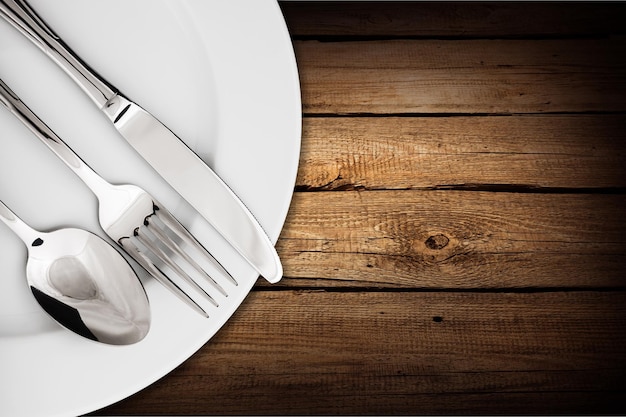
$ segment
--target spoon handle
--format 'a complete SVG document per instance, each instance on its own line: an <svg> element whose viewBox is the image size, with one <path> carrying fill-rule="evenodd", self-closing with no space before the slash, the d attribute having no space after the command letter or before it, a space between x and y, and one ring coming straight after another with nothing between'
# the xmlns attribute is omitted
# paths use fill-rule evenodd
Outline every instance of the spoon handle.
<svg viewBox="0 0 626 417"><path fill-rule="evenodd" d="M61 139L35 114L31 111L11 89L0 79L0 102L25 125L43 142L71 169L98 195L103 191L112 186L107 182L94 171Z"/></svg>
<svg viewBox="0 0 626 417"><path fill-rule="evenodd" d="M29 247L31 245L35 245L42 233L32 228L25 223L0 200L0 219Z"/></svg>

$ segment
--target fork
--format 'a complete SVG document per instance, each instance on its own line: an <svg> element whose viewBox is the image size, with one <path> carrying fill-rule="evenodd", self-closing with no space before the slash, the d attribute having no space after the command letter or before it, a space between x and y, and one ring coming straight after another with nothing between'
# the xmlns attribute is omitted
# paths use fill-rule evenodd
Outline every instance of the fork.
<svg viewBox="0 0 626 417"><path fill-rule="evenodd" d="M218 302L186 272L184 267L195 270L216 290L224 296L229 295L182 246L189 246L226 277L233 285L239 285L232 276L169 211L142 188L131 184L114 185L105 180L91 168L37 116L21 100L4 82L0 79L0 101L64 162L95 194L99 203L99 221L102 228L108 236L153 277L201 315L208 317L207 312L165 273L160 269L159 265L165 265L216 307ZM180 261L175 261L172 255L176 256Z"/></svg>

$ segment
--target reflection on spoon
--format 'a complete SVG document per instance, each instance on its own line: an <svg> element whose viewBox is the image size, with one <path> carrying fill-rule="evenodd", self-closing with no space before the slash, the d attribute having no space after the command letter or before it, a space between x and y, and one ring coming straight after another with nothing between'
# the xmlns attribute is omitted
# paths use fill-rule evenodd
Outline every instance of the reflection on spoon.
<svg viewBox="0 0 626 417"><path fill-rule="evenodd" d="M128 262L110 245L96 235L81 229L66 228L46 233L34 230L22 221L0 201L0 219L19 236L28 248L28 257L26 270L27 280L36 299L45 311L63 326L86 338L105 343L119 345L136 343L145 337L150 327L151 320L149 303L143 286Z"/></svg>

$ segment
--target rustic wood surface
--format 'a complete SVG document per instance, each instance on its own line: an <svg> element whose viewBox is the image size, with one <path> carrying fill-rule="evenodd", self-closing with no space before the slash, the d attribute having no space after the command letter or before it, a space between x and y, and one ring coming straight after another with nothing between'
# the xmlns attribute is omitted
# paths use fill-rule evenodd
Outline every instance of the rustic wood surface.
<svg viewBox="0 0 626 417"><path fill-rule="evenodd" d="M626 36L626 3L434 3L280 2L294 43L301 78L304 116L301 158L294 197L278 246L286 276L277 286L260 282L224 328L194 356L163 379L126 400L95 413L100 415L331 414L626 414Z"/></svg>

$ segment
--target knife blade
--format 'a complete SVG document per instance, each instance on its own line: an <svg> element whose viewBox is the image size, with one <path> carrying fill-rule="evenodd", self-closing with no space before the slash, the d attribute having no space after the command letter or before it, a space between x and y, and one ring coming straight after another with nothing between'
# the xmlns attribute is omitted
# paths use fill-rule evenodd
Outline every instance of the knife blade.
<svg viewBox="0 0 626 417"><path fill-rule="evenodd" d="M254 216L226 183L195 153L169 129L155 117L140 106L123 95L118 90L85 64L47 25L24 0L0 0L0 15L8 22L36 45L64 70L106 115L118 131L143 158L205 219L216 229L260 275L273 284L280 280L283 272L281 262L274 246Z"/></svg>

